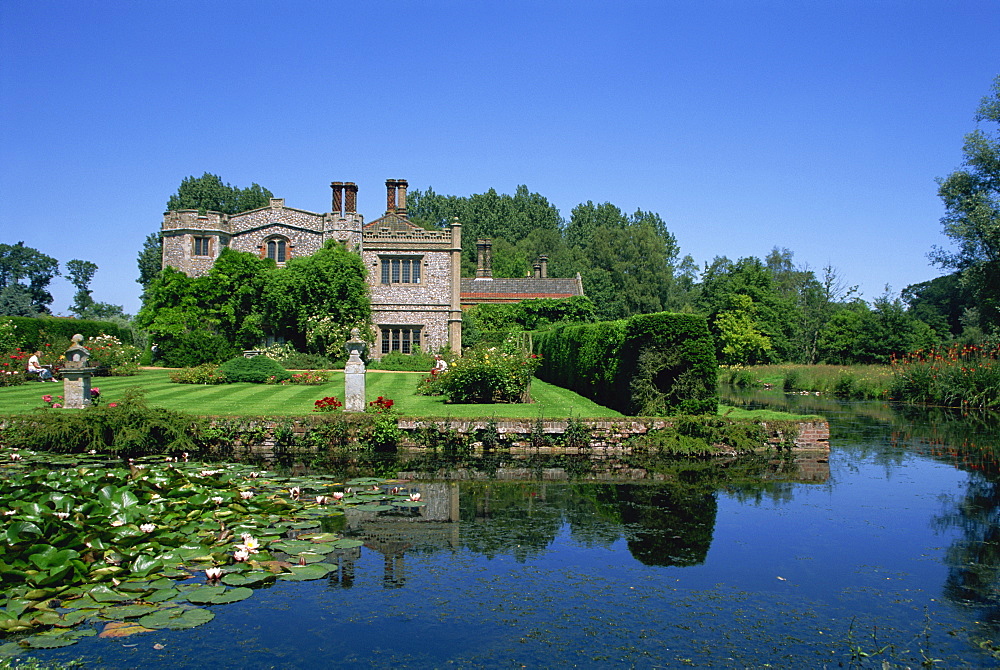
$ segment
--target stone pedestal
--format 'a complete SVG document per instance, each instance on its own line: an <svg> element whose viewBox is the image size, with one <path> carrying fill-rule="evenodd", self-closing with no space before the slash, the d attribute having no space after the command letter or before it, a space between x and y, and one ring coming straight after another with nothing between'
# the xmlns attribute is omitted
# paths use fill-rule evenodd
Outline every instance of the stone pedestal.
<svg viewBox="0 0 1000 670"><path fill-rule="evenodd" d="M61 373L64 383L64 407L81 409L91 404L91 380L95 368L87 366L90 352L82 346L83 335L77 334L72 337L72 345L65 353L66 364Z"/></svg>
<svg viewBox="0 0 1000 670"><path fill-rule="evenodd" d="M360 332L356 328L351 331L352 338L346 343L345 347L349 355L344 371L345 385L345 393L344 410L350 412L364 412L366 405L366 367L361 357L367 345L360 338Z"/></svg>
<svg viewBox="0 0 1000 670"><path fill-rule="evenodd" d="M64 385L64 398L63 407L81 409L91 404L91 380L95 367L69 369L64 367L61 372Z"/></svg>

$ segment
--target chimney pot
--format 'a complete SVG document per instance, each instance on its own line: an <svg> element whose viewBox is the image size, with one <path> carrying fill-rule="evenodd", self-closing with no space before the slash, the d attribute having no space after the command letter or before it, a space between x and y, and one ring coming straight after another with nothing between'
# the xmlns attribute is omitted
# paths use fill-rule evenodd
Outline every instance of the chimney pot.
<svg viewBox="0 0 1000 670"><path fill-rule="evenodd" d="M345 202L344 206L345 214L352 214L356 213L356 205L358 189L357 185L353 182L347 182L344 184L345 194Z"/></svg>

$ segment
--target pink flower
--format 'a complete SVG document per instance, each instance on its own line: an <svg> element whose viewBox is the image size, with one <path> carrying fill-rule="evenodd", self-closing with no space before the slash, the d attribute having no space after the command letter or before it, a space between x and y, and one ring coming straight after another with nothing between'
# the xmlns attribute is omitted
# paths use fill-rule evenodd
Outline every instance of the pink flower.
<svg viewBox="0 0 1000 670"><path fill-rule="evenodd" d="M54 403L52 406L54 408L62 408L62 404L58 403Z"/></svg>
<svg viewBox="0 0 1000 670"><path fill-rule="evenodd" d="M108 407L117 407L118 405L118 403L112 402L110 403L108 403Z"/></svg>
<svg viewBox="0 0 1000 670"><path fill-rule="evenodd" d="M139 528L142 532L149 533L155 530L156 528L155 524L150 523L146 523L139 526Z"/></svg>
<svg viewBox="0 0 1000 670"><path fill-rule="evenodd" d="M254 496L254 492L250 491L241 491L240 494L242 499L246 500L250 499Z"/></svg>
<svg viewBox="0 0 1000 670"><path fill-rule="evenodd" d="M221 567L213 567L205 570L206 579L210 581L215 581L222 577L223 571Z"/></svg>
<svg viewBox="0 0 1000 670"><path fill-rule="evenodd" d="M47 403L51 403L53 399L51 395L47 394L42 396L42 400Z"/></svg>
<svg viewBox="0 0 1000 670"><path fill-rule="evenodd" d="M249 557L250 553L247 549L242 548L238 548L234 553L234 560L237 562L242 562L246 561Z"/></svg>
<svg viewBox="0 0 1000 670"><path fill-rule="evenodd" d="M334 499L338 501L342 500L344 496L344 492L335 492L332 494Z"/></svg>

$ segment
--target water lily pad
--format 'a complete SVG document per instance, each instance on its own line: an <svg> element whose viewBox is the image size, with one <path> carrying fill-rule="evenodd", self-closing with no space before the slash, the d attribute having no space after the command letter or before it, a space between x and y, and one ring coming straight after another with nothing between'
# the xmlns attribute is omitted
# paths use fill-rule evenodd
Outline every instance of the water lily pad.
<svg viewBox="0 0 1000 670"><path fill-rule="evenodd" d="M303 534L299 536L299 540L307 540L314 543L318 543L331 542L339 539L339 535L335 533L317 533L315 534Z"/></svg>
<svg viewBox="0 0 1000 670"><path fill-rule="evenodd" d="M119 602L132 599L134 596L118 593L105 585L101 584L90 589L89 594L92 599L100 603Z"/></svg>
<svg viewBox="0 0 1000 670"><path fill-rule="evenodd" d="M98 636L99 638L114 638L127 637L137 633L154 632L155 629L145 627L135 622L109 622Z"/></svg>
<svg viewBox="0 0 1000 670"><path fill-rule="evenodd" d="M222 577L222 582L230 586L252 586L274 578L272 573L261 571L250 571L245 573L233 574L227 574Z"/></svg>
<svg viewBox="0 0 1000 670"><path fill-rule="evenodd" d="M205 604L212 603L214 598L221 595L227 588L224 586L203 586L187 593L186 597L190 602L198 604Z"/></svg>
<svg viewBox="0 0 1000 670"><path fill-rule="evenodd" d="M26 638L20 641L20 645L32 648L43 649L65 647L76 643L78 639L71 637L62 637L38 635Z"/></svg>
<svg viewBox="0 0 1000 670"><path fill-rule="evenodd" d="M376 504L362 504L356 505L353 509L372 512L377 512L392 511L392 505Z"/></svg>
<svg viewBox="0 0 1000 670"><path fill-rule="evenodd" d="M237 587L226 590L226 592L212 600L212 604L225 604L237 602L244 600L252 596L254 592L253 589L246 587Z"/></svg>
<svg viewBox="0 0 1000 670"><path fill-rule="evenodd" d="M414 508L426 506L426 503L422 502L412 501L407 500L405 501L394 501L392 504L393 507L404 508Z"/></svg>
<svg viewBox="0 0 1000 670"><path fill-rule="evenodd" d="M149 628L160 629L165 628L176 630L191 628L209 622L214 618L214 614L208 610L199 608L187 609L178 607L176 608L164 609L139 619L139 624Z"/></svg>
<svg viewBox="0 0 1000 670"><path fill-rule="evenodd" d="M297 555L301 561L305 561L306 564L316 563L321 562L325 560L326 556L322 554L313 553L309 552L303 552ZM324 553L330 553L329 551Z"/></svg>
<svg viewBox="0 0 1000 670"><path fill-rule="evenodd" d="M344 538L335 542L330 545L337 549L350 549L359 547L364 545L364 542L360 540Z"/></svg>
<svg viewBox="0 0 1000 670"><path fill-rule="evenodd" d="M317 579L321 579L331 572L336 570L336 566L323 562L299 566L292 565L289 569L291 573L283 573L278 576L279 579L290 581L304 581Z"/></svg>
<svg viewBox="0 0 1000 670"><path fill-rule="evenodd" d="M135 618L149 614L156 610L158 606L151 604L135 604L131 605L113 606L102 608L100 611L101 618L118 620L131 618Z"/></svg>
<svg viewBox="0 0 1000 670"><path fill-rule="evenodd" d="M359 478L350 480L345 484L348 486L370 486L383 483L387 481L387 480L376 478Z"/></svg>
<svg viewBox="0 0 1000 670"><path fill-rule="evenodd" d="M158 589L143 598L146 602L155 603L165 602L174 599L180 595L180 593L178 589L172 587L166 588Z"/></svg>

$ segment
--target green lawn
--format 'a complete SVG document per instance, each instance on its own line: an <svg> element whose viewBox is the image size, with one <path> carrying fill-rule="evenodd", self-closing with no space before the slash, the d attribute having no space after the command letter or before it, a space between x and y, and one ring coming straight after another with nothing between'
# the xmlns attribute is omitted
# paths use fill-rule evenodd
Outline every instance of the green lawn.
<svg viewBox="0 0 1000 670"><path fill-rule="evenodd" d="M132 385L146 388L148 404L200 415L220 416L305 415L312 413L315 401L327 395L344 400L343 371L332 371L330 383L318 386L277 386L240 383L211 386L171 383L168 370L141 370L138 376L93 378L92 386L100 388L104 402L113 402L121 398L123 391ZM395 408L401 415L434 417L563 418L572 416L582 418L621 417L620 413L599 405L568 390L537 380L532 381L533 404L447 404L439 397L417 395L415 389L425 373L406 373L370 371L365 379L368 400L381 396L395 400ZM0 415L20 413L44 406L41 395L62 395L62 384L30 382L21 386L0 388Z"/></svg>

